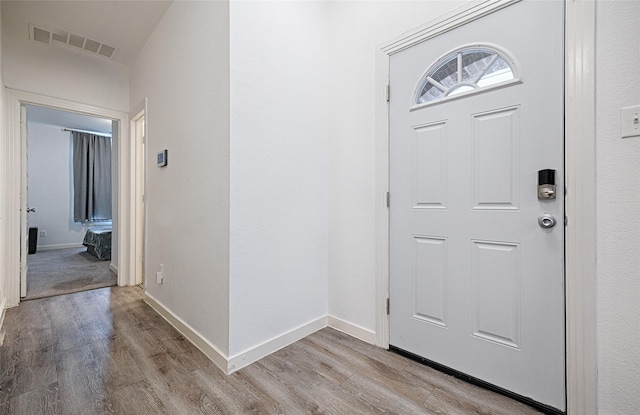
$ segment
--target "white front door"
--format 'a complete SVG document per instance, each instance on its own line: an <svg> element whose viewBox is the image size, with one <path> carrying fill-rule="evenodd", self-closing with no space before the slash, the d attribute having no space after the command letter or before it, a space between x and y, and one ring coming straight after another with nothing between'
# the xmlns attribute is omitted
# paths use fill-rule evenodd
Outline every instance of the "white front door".
<svg viewBox="0 0 640 415"><path fill-rule="evenodd" d="M390 61L390 345L412 353L553 408L565 410L564 284L563 21L564 2L522 1L391 56ZM554 169L557 199L538 198L539 170ZM547 229L548 221L538 222L545 214L558 220L555 226Z"/></svg>

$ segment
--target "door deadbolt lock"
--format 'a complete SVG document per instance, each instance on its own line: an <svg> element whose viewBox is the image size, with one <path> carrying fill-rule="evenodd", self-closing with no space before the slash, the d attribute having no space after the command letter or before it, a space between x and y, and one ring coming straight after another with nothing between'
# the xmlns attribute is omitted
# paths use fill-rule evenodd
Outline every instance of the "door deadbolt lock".
<svg viewBox="0 0 640 415"><path fill-rule="evenodd" d="M551 169L538 170L538 199L543 200L548 200L556 198L556 192L555 175L556 171Z"/></svg>
<svg viewBox="0 0 640 415"><path fill-rule="evenodd" d="M548 213L544 214L538 218L538 222L540 227L547 229L553 228L556 224L557 223L556 218L552 215Z"/></svg>

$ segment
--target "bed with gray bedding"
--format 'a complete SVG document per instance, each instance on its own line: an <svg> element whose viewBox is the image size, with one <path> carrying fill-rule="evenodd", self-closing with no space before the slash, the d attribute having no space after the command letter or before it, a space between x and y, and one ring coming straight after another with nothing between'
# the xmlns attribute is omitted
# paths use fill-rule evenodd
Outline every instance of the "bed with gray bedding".
<svg viewBox="0 0 640 415"><path fill-rule="evenodd" d="M86 233L82 244L87 247L87 251L101 260L107 260L111 259L111 240L112 228L90 228Z"/></svg>

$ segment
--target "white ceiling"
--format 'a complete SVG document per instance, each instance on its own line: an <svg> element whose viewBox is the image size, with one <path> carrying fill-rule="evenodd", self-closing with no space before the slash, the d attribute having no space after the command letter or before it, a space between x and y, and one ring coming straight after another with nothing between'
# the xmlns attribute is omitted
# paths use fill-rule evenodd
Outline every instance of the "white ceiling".
<svg viewBox="0 0 640 415"><path fill-rule="evenodd" d="M169 6L171 1L144 0L140 1L106 1L102 0L58 1L53 0L43 1L22 0L12 1L1 0L2 28L3 34L29 39L29 24L52 30L61 30L80 35L116 47L117 51L113 59L124 64L130 64L141 49Z"/></svg>
<svg viewBox="0 0 640 415"><path fill-rule="evenodd" d="M63 128L76 129L104 133L112 133L112 121L107 119L96 118L84 115L37 106L27 105L27 121L35 123L57 126Z"/></svg>

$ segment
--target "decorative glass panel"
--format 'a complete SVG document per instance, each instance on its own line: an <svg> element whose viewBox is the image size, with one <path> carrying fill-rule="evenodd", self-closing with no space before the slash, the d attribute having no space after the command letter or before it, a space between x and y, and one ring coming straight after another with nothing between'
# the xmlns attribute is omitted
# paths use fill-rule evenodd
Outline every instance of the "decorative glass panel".
<svg viewBox="0 0 640 415"><path fill-rule="evenodd" d="M504 52L500 52L492 48L475 46L476 47L463 48L453 52L438 60L426 73L418 85L415 101L416 105L439 101L453 96L472 93L485 88L501 85L519 80L517 75L515 66Z"/></svg>
<svg viewBox="0 0 640 415"><path fill-rule="evenodd" d="M513 71L507 61L500 57L498 57L493 64L478 81L477 84L480 88L481 87L492 85L502 82L514 79Z"/></svg>
<svg viewBox="0 0 640 415"><path fill-rule="evenodd" d="M444 96L444 92L431 83L427 82L424 87L421 96L422 101L419 102L419 103L437 100Z"/></svg>

